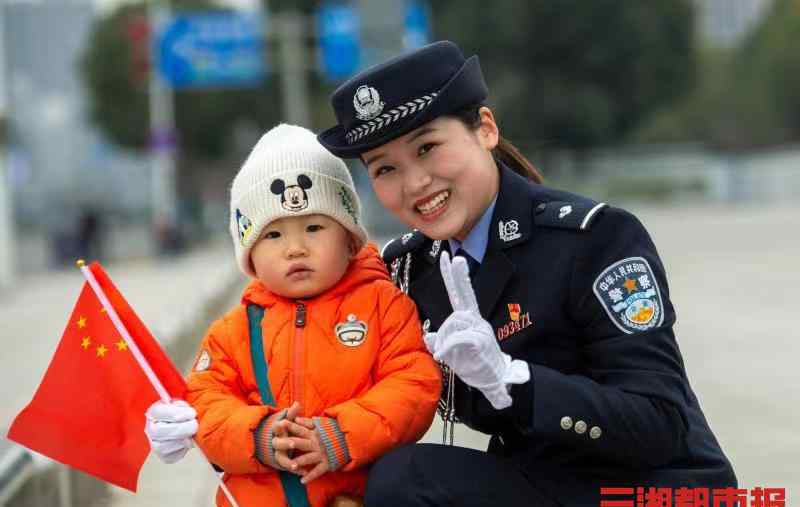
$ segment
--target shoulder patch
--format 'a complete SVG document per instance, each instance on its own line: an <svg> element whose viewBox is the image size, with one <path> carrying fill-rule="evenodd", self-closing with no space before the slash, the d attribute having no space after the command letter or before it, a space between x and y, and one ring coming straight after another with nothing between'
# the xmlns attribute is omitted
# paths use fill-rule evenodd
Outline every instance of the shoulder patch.
<svg viewBox="0 0 800 507"><path fill-rule="evenodd" d="M198 357L195 364L194 371L201 372L207 370L211 365L211 359L210 355L207 350L203 349Z"/></svg>
<svg viewBox="0 0 800 507"><path fill-rule="evenodd" d="M664 319L663 302L656 278L646 259L642 257L630 257L618 261L604 269L594 282L592 289L597 298L612 321L619 329L628 334L645 331L661 325Z"/></svg>
<svg viewBox="0 0 800 507"><path fill-rule="evenodd" d="M395 238L386 243L381 250L381 256L386 263L405 254L414 250L419 247L425 242L426 238L422 233L415 229L414 231L405 234L398 238Z"/></svg>
<svg viewBox="0 0 800 507"><path fill-rule="evenodd" d="M599 203L589 200L584 201L554 201L546 203L542 203L535 207L535 223L540 226L584 231L590 229L594 220L607 205L606 203Z"/></svg>

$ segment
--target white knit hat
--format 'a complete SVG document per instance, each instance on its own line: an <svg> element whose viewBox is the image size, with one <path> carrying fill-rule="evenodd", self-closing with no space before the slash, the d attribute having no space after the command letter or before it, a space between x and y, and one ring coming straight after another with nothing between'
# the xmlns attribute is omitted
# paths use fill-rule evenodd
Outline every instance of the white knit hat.
<svg viewBox="0 0 800 507"><path fill-rule="evenodd" d="M237 261L242 271L249 276L255 277L250 259L251 250L261 236L264 227L274 220L284 217L317 214L326 215L336 220L354 235L359 250L367 240L367 233L361 223L360 204L351 175L343 161L330 153L320 144L312 132L302 127L282 124L273 128L262 136L251 152L233 181L231 189L230 218L230 231L234 242Z"/></svg>

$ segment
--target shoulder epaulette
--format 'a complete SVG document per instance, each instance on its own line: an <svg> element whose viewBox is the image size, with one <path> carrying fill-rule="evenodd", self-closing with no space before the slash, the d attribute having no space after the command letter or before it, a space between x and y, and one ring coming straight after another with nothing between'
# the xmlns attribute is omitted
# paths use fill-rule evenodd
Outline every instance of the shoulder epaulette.
<svg viewBox="0 0 800 507"><path fill-rule="evenodd" d="M425 242L426 238L420 231L415 230L405 234L398 238L394 238L385 244L381 251L382 259L387 263L405 254L414 250L420 246Z"/></svg>
<svg viewBox="0 0 800 507"><path fill-rule="evenodd" d="M534 209L534 222L539 226L584 231L590 229L593 222L607 204L585 199L587 200L561 201L554 201L538 204Z"/></svg>

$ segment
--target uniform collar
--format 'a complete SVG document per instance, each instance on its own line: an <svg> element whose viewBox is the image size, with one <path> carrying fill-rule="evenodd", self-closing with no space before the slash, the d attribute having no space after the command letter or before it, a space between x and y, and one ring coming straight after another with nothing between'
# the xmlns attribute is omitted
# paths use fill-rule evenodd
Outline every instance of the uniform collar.
<svg viewBox="0 0 800 507"><path fill-rule="evenodd" d="M503 164L498 162L500 169L500 180L499 189L487 239L489 249L505 249L528 240L531 236L533 223L533 203L530 193L531 182L516 173Z"/></svg>
<svg viewBox="0 0 800 507"><path fill-rule="evenodd" d="M529 181L498 162L500 173L500 184L493 211L487 211L487 215L491 217L489 228L485 235L485 250L480 269L472 280L481 313L485 316L491 315L506 287L515 279L516 267L504 250L527 241L534 235L533 211L536 186ZM451 246L448 241L435 241L427 240L425 257L430 264L411 284L410 293L415 300L425 301L425 314L437 327L453 312L438 267L434 264L442 249L447 249Z"/></svg>
<svg viewBox="0 0 800 507"><path fill-rule="evenodd" d="M533 222L533 204L529 190L530 182L498 161L500 175L499 190L492 203L484 213L478 223L468 235L463 244L454 238L446 241L426 239L425 245L426 251L424 258L432 264L437 263L442 248L449 250L451 254L461 246L475 259L482 263L488 250L501 250L527 241L531 237Z"/></svg>
<svg viewBox="0 0 800 507"><path fill-rule="evenodd" d="M463 248L472 258L481 263L484 257L488 243L488 234L492 220L492 218L497 201L497 196L495 196L492 202L472 229L463 242L456 239L449 239L450 252L457 252L459 248Z"/></svg>

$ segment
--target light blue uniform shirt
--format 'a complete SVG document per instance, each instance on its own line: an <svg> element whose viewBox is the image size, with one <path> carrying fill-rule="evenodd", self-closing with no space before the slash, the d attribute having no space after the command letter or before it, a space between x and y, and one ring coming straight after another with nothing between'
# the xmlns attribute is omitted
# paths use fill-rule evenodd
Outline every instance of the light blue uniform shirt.
<svg viewBox="0 0 800 507"><path fill-rule="evenodd" d="M488 243L489 231L491 220L497 199L497 195L476 224L468 234L463 243L456 239L448 239L451 253L454 254L459 248L463 248L470 256L480 263L483 261Z"/></svg>

